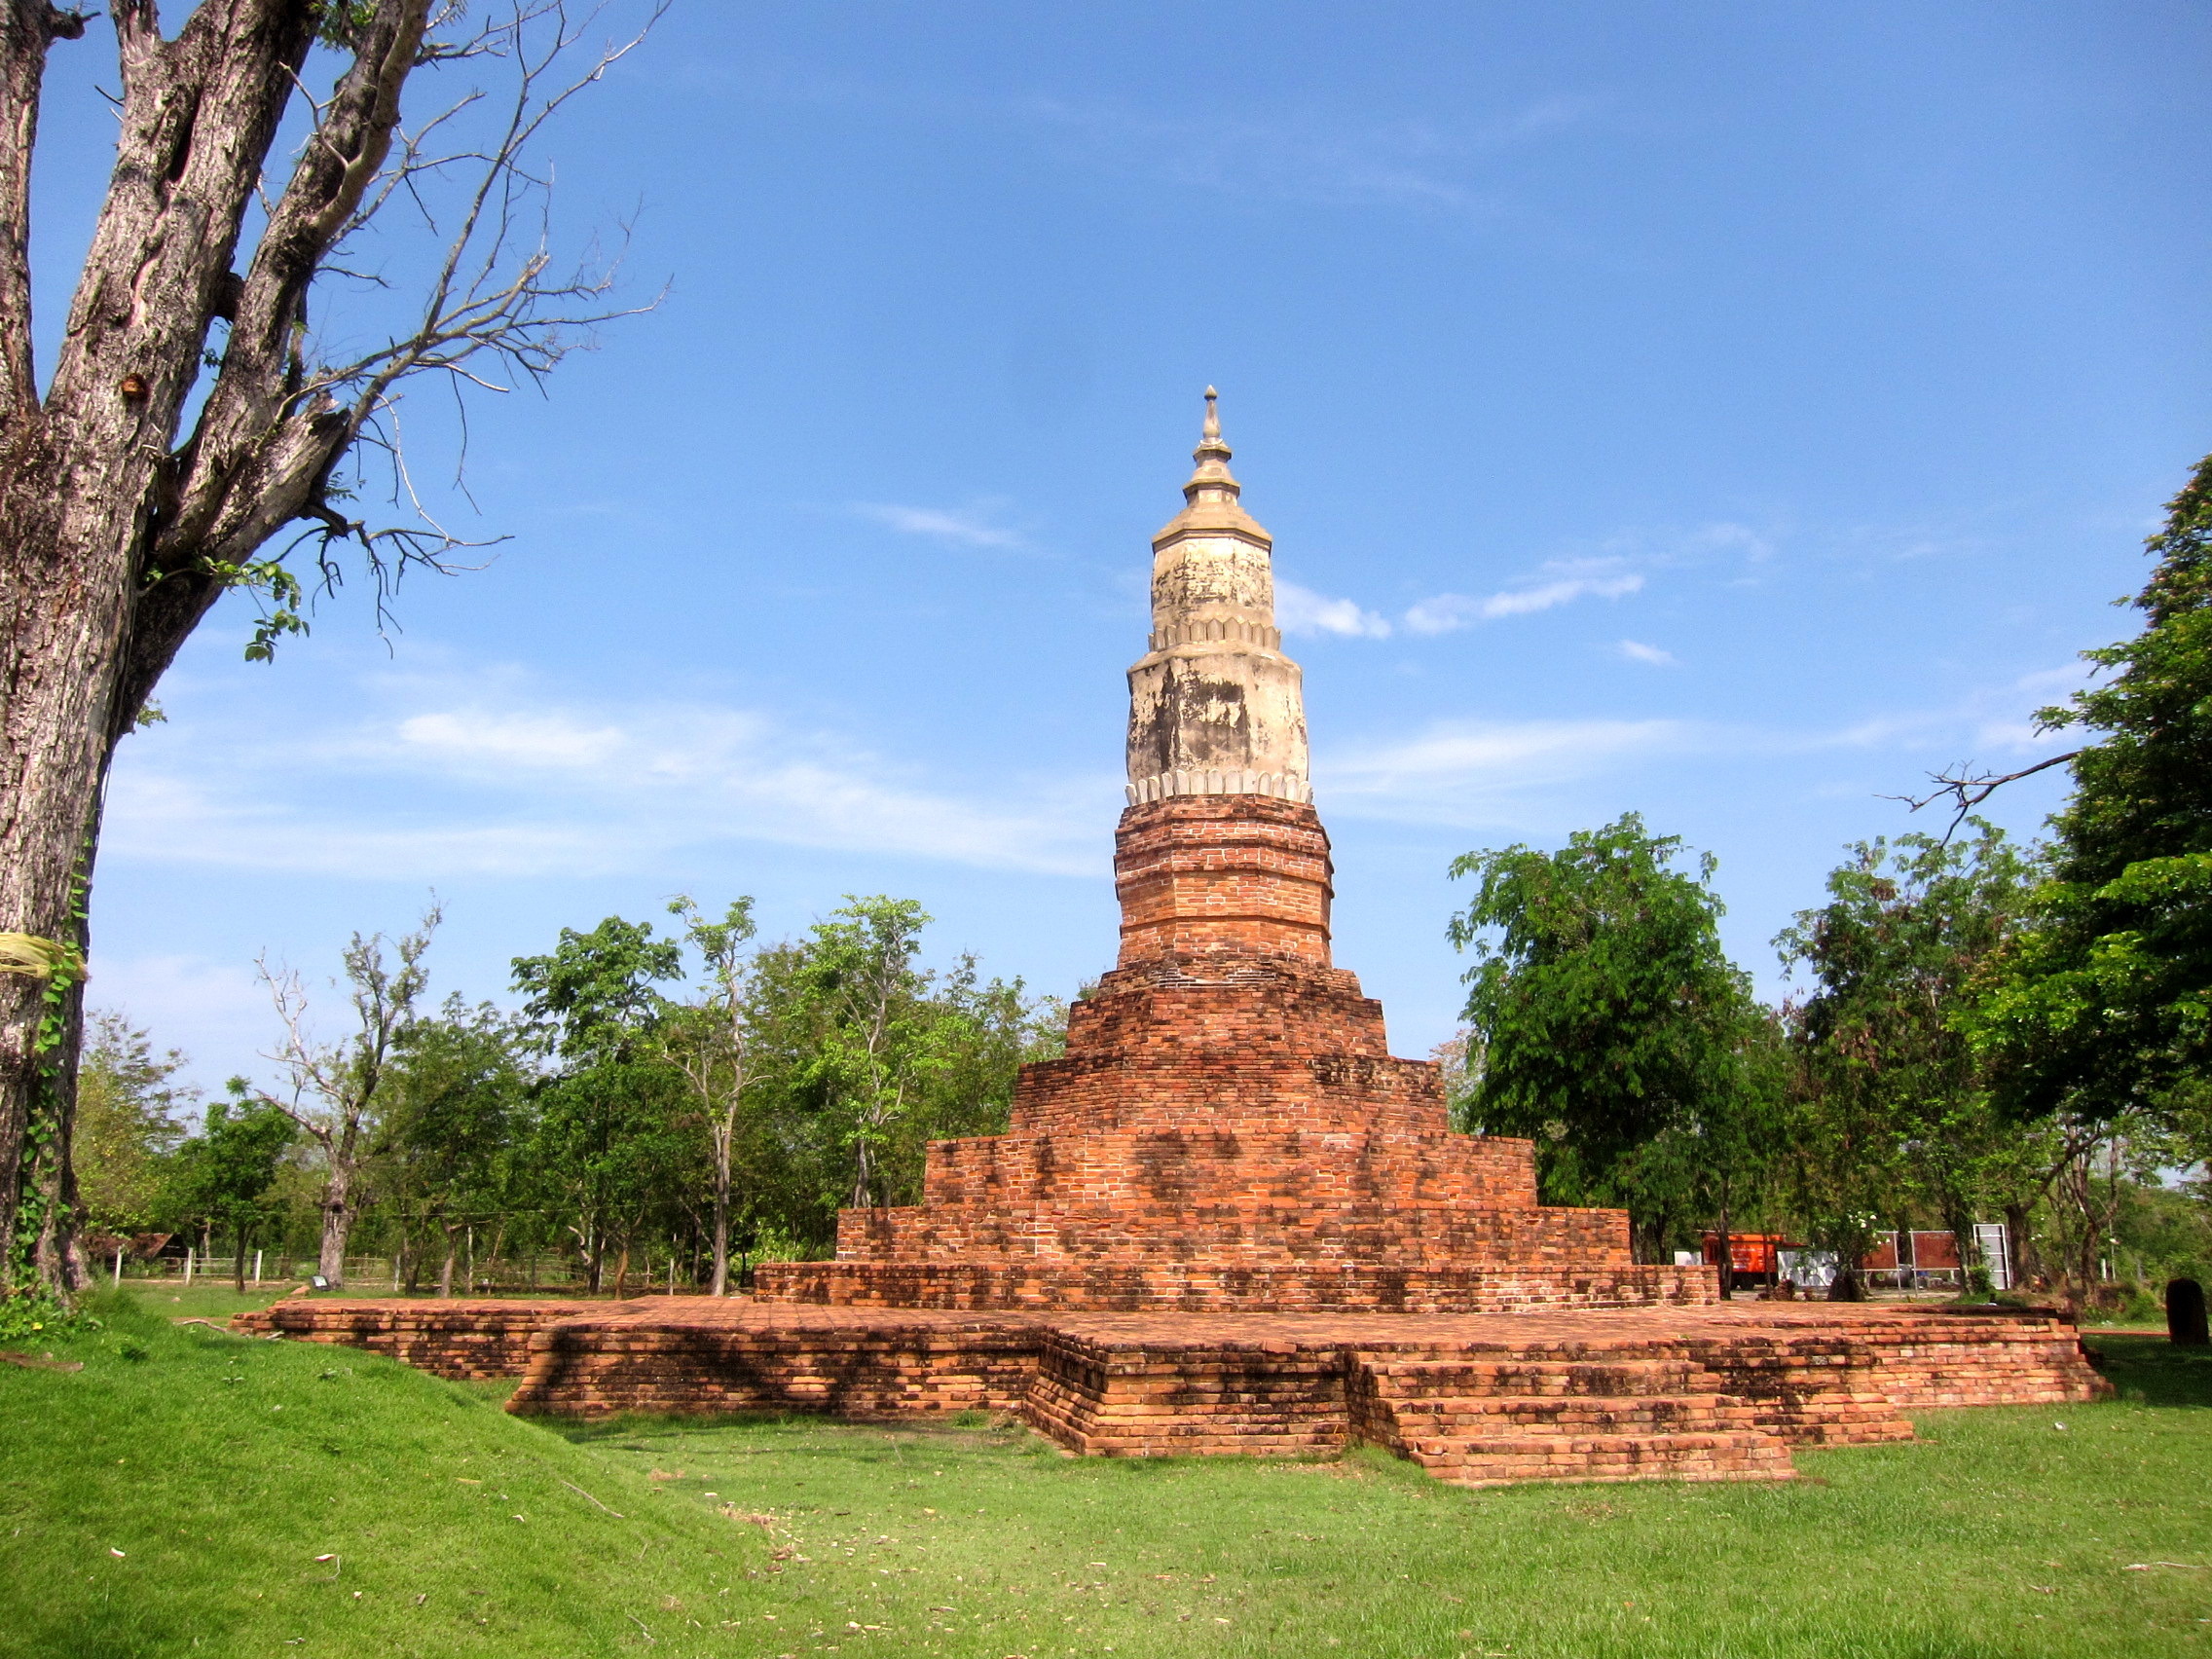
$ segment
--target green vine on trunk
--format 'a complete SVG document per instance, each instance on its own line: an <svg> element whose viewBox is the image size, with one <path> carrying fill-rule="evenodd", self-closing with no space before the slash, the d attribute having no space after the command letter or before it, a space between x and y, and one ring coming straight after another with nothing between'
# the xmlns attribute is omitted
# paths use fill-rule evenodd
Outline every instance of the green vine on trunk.
<svg viewBox="0 0 2212 1659"><path fill-rule="evenodd" d="M88 977L81 948L73 942L23 933L0 933L0 974L33 978L42 982L41 1014L32 1045L34 1089L25 1125L21 1188L14 1238L9 1239L4 1294L0 1294L0 1340L17 1340L75 1327L80 1316L57 1297L37 1270L38 1243L60 1198L33 1173L50 1165L59 1147L62 1114L60 1108L61 1051L68 1036L72 995ZM81 866L71 884L70 917L81 927L86 919L87 885Z"/></svg>

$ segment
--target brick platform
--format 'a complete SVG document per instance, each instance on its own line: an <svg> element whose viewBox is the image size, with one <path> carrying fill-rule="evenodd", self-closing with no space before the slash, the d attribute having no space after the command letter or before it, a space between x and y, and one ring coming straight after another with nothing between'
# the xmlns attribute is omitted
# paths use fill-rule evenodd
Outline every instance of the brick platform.
<svg viewBox="0 0 2212 1659"><path fill-rule="evenodd" d="M2075 1329L2053 1316L1818 1305L1731 1304L1695 1309L1492 1315L1034 1314L783 1306L653 1297L621 1304L291 1301L236 1321L244 1328L380 1348L451 1376L520 1375L510 1411L582 1417L798 1410L872 1419L983 1409L1014 1414L1073 1453L1111 1456L1213 1455L1329 1456L1355 1442L1383 1446L1454 1483L1482 1486L1528 1480L1788 1479L1791 1446L1866 1444L1911 1438L1904 1413L1932 1407L2079 1402L2108 1391L2084 1362Z"/></svg>

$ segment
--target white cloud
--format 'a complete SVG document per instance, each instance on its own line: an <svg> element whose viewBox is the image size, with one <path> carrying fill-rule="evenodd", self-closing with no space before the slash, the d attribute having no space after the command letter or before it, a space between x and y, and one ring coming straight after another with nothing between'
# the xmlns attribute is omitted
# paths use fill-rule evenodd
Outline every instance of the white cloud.
<svg viewBox="0 0 2212 1659"><path fill-rule="evenodd" d="M1774 556L1775 544L1768 535L1739 523L1716 521L1660 539L1674 558L1688 561L1707 555L1731 553L1741 555L1747 563L1762 562Z"/></svg>
<svg viewBox="0 0 2212 1659"><path fill-rule="evenodd" d="M1625 639L1618 643L1617 651L1626 659L1657 667L1678 667L1678 660L1670 652L1660 647Z"/></svg>
<svg viewBox="0 0 2212 1659"><path fill-rule="evenodd" d="M2028 756L2079 742L2079 734L2037 728L2032 711L2055 700L2059 691L2087 682L2086 665L2071 664L1967 690L1950 704L1865 719L1833 731L1797 740L1796 747L1812 749L1860 749L1921 755L1999 751Z"/></svg>
<svg viewBox="0 0 2212 1659"><path fill-rule="evenodd" d="M1359 127L1258 121L1223 115L1166 117L1101 101L1034 99L1022 112L1052 134L1066 157L1118 174L1163 179L1181 188L1218 192L1246 201L1257 199L1334 206L1373 206L1479 211L1488 207L1488 193L1472 183L1481 159L1501 146L1534 139L1579 120L1588 106L1558 98L1508 116L1486 131L1464 135L1419 123L1397 122Z"/></svg>
<svg viewBox="0 0 2212 1659"><path fill-rule="evenodd" d="M1979 746L1994 750L2005 750L2023 754L2041 750L2054 750L2066 744L2080 745L2080 734L2040 728L2030 720L1993 720L1980 724L1975 735Z"/></svg>
<svg viewBox="0 0 2212 1659"><path fill-rule="evenodd" d="M1532 795L1651 758L1708 745L1712 736L1683 722L1661 719L1491 721L1471 719L1440 722L1415 736L1360 750L1325 753L1316 765L1316 789L1327 810L1339 806L1363 816L1470 825L1530 822L1536 805Z"/></svg>
<svg viewBox="0 0 2212 1659"><path fill-rule="evenodd" d="M1419 602L1405 612L1404 624L1416 634L1436 635L1452 632L1475 622L1536 613L1586 597L1618 598L1641 590L1645 583L1642 573L1621 571L1611 562L1594 561L1546 567L1557 573L1548 581L1481 598L1452 594L1438 595Z"/></svg>
<svg viewBox="0 0 2212 1659"><path fill-rule="evenodd" d="M371 701L388 705L335 735L321 735L304 715L299 731L232 722L163 728L163 741L127 755L114 781L102 850L132 860L434 882L444 877L596 874L653 869L686 847L753 841L872 852L1051 873L1094 873L1097 822L1116 793L1108 779L1047 779L970 791L830 732L804 730L754 711L695 703L552 703L521 678L492 674L466 680L393 676L370 681Z"/></svg>
<svg viewBox="0 0 2212 1659"><path fill-rule="evenodd" d="M395 733L399 743L420 753L444 756L459 762L476 761L496 768L505 765L573 770L607 763L617 756L625 744L622 728L612 725L584 726L561 716L538 714L464 714L454 710L413 716L399 721Z"/></svg>
<svg viewBox="0 0 2212 1659"><path fill-rule="evenodd" d="M1277 624L1284 633L1309 635L1326 633L1348 637L1384 638L1393 631L1387 619L1365 609L1349 599L1330 599L1294 583L1278 580L1275 584L1275 610Z"/></svg>
<svg viewBox="0 0 2212 1659"><path fill-rule="evenodd" d="M1016 548L1026 545L1026 538L1019 533L993 522L993 509L988 503L960 509L938 508L890 503L853 503L849 510L855 515L906 535L919 535L953 544L986 548Z"/></svg>
<svg viewBox="0 0 2212 1659"><path fill-rule="evenodd" d="M964 127L980 121L1016 128L1020 143L1044 147L1061 161L1126 177L1229 195L1241 203L1263 200L1330 205L1462 208L1484 204L1476 185L1495 173L1495 159L1586 124L1604 109L1600 98L1566 91L1487 111L1469 105L1448 123L1396 119L1337 121L1305 106L1277 106L1255 118L1217 98L1196 111L1184 103L1144 104L1100 96L966 96L934 84L872 81L843 70L827 76L763 63L732 75L752 95L789 103L895 112L925 123ZM722 80L720 73L688 63L679 75Z"/></svg>

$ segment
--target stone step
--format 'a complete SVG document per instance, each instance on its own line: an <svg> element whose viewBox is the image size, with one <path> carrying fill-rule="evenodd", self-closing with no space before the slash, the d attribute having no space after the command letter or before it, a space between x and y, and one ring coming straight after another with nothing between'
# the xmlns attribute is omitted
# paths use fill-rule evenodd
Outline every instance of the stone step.
<svg viewBox="0 0 2212 1659"><path fill-rule="evenodd" d="M1679 1395L1722 1392L1721 1380L1709 1369L1679 1358L1610 1358L1595 1360L1520 1357L1509 1359L1363 1360L1377 1391L1396 1401L1479 1395L1507 1397L1654 1394Z"/></svg>
<svg viewBox="0 0 2212 1659"><path fill-rule="evenodd" d="M1389 1408L1398 1437L1407 1441L1432 1434L1461 1435L1619 1433L1641 1431L1751 1432L1758 1427L1749 1407L1727 1397L1702 1394L1679 1396L1468 1397L1449 1400L1390 1401Z"/></svg>
<svg viewBox="0 0 2212 1659"><path fill-rule="evenodd" d="M1655 1479L1716 1480L1785 1480L1794 1477L1788 1447L1775 1437L1755 1432L1713 1432L1590 1435L1422 1436L1408 1440L1404 1453L1435 1477L1456 1484L1480 1487L1538 1481L1609 1482Z"/></svg>

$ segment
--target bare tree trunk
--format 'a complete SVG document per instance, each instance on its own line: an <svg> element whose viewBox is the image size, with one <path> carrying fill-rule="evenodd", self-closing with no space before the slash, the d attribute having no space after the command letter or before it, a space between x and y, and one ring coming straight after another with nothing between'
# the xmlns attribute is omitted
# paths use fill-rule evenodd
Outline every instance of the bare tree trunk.
<svg viewBox="0 0 2212 1659"><path fill-rule="evenodd" d="M6 0L0 26L0 929L82 952L82 878L89 870L102 780L115 747L184 638L229 582L195 545L157 601L151 582L169 573L154 556L182 478L170 453L213 316L227 306L244 326L247 314L226 299L240 228L320 15L311 0L203 0L173 39L164 39L152 0L121 0L113 7L122 83L116 164L45 396L40 398L29 343L28 179L47 48L83 33L84 20L40 0ZM55 1136L42 1278L64 1290L74 1250L66 1147L74 1068L43 1064L44 985L0 975L0 1238L11 1238L25 1191L22 1157L40 1135ZM282 298L284 347L320 247L302 269L280 275L254 261L265 300ZM69 984L63 1024L74 1024L82 988ZM208 482L225 498L233 479ZM311 471L318 478L340 442Z"/></svg>
<svg viewBox="0 0 2212 1659"><path fill-rule="evenodd" d="M1718 1246L1721 1299L1725 1301L1733 1299L1734 1283L1733 1252L1728 1202L1724 1192L1717 1213Z"/></svg>
<svg viewBox="0 0 2212 1659"><path fill-rule="evenodd" d="M2039 1271L2029 1234L2030 1206L2014 1201L2004 1206L2009 1255L2009 1278L2015 1293L2026 1291Z"/></svg>
<svg viewBox="0 0 2212 1659"><path fill-rule="evenodd" d="M604 1278L604 1231L588 1218L582 1228L570 1228L576 1239L579 1258L585 1272L587 1293L596 1297L602 1290Z"/></svg>
<svg viewBox="0 0 2212 1659"><path fill-rule="evenodd" d="M713 1295L718 1298L726 1296L728 1288L728 1253L730 1195L732 1183L732 1143L734 1136L734 1108L718 1126L714 1147L716 1163L712 1240L713 1246Z"/></svg>
<svg viewBox="0 0 2212 1659"><path fill-rule="evenodd" d="M459 1227L449 1223L444 1229L445 1248L440 1276L438 1294L441 1299L451 1299L453 1295L453 1282L458 1251Z"/></svg>
<svg viewBox="0 0 2212 1659"><path fill-rule="evenodd" d="M872 1171L871 1144L864 1132L857 1142L856 1172L852 1194L851 1208L869 1208L871 1198L870 1192Z"/></svg>
<svg viewBox="0 0 2212 1659"><path fill-rule="evenodd" d="M50 1001L55 1046L43 1057L43 1083L51 1110L42 1124L36 1119L23 1177L30 1198L39 1206L40 1220L29 1268L38 1282L66 1297L90 1284L91 1271L79 1232L81 1211L73 1150L84 1007L82 977L63 985L57 1009ZM90 947L79 915L79 961Z"/></svg>
<svg viewBox="0 0 2212 1659"><path fill-rule="evenodd" d="M1946 1189L1941 1195L1944 1224L1953 1237L1955 1256L1959 1264L1959 1292L1962 1298L1974 1289L1974 1272L1985 1270L1979 1238L1974 1229L1972 1211L1961 1197Z"/></svg>
<svg viewBox="0 0 2212 1659"><path fill-rule="evenodd" d="M334 1157L320 1204L321 1230L318 1256L318 1272L334 1287L343 1288L346 1276L345 1262L351 1228L357 1214L353 1171L349 1163L342 1164Z"/></svg>
<svg viewBox="0 0 2212 1659"><path fill-rule="evenodd" d="M429 371L489 385L461 366L481 350L537 377L567 350L564 331L610 315L591 305L606 279L545 277L546 253L516 236L515 207L536 185L518 165L545 118L629 47L608 48L590 73L562 90L547 85L549 66L577 37L560 3L519 5L465 43L425 44L430 0L204 0L166 37L152 0L110 0L120 69L115 164L44 391L31 350L30 184L44 72L53 42L82 37L87 16L41 0L0 0L0 929L43 967L0 970L0 1290L36 1277L65 1295L80 1268L70 1157L86 900L103 784L116 749L183 643L225 591L245 584L277 601L254 646L298 624L299 579L260 552L283 527L306 520L328 549L350 537L379 577L445 543L432 532L370 533L332 506L331 473L406 376ZM344 365L306 361L308 293L337 248L404 183L411 206L451 159L391 150L404 83L423 63L485 55L509 57L517 86L504 128L470 157L479 174L413 332ZM266 175L268 154L318 33L347 58L280 184ZM242 273L234 271L247 213L259 207L261 229ZM210 360L216 376L180 443L183 421ZM218 359L206 354L216 319L229 324ZM18 1225L26 1202L43 1206L34 1228ZM34 1236L35 1271L18 1245Z"/></svg>

